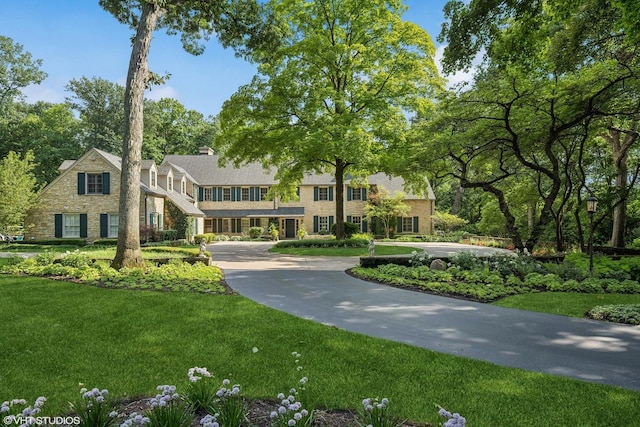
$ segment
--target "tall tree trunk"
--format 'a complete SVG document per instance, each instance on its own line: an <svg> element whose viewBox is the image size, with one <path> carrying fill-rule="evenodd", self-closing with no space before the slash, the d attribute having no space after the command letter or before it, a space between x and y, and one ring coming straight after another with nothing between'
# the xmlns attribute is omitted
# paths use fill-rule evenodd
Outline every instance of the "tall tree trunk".
<svg viewBox="0 0 640 427"><path fill-rule="evenodd" d="M458 186L456 190L452 207L450 213L454 215L458 215L461 209L462 201L464 192L464 188L462 186Z"/></svg>
<svg viewBox="0 0 640 427"><path fill-rule="evenodd" d="M628 176L628 155L631 148L638 139L638 122L637 120L632 123L629 129L619 129L615 127L611 118L608 122L608 132L603 136L609 143L612 150L614 165L616 172L616 200L614 201L613 222L610 245L614 247L625 247L626 219L626 206L629 193Z"/></svg>
<svg viewBox="0 0 640 427"><path fill-rule="evenodd" d="M344 221L344 178L346 163L341 159L336 159L335 168L336 192L336 239L340 240L345 238Z"/></svg>
<svg viewBox="0 0 640 427"><path fill-rule="evenodd" d="M148 58L152 36L158 19L163 13L162 9L155 4L143 1L141 14L131 53L127 78L125 97L125 126L123 140L123 149L119 206L119 218L118 241L116 255L112 263L112 267L118 269L125 267L145 267L140 248L139 229L141 155L143 136L143 108L144 92L149 79Z"/></svg>

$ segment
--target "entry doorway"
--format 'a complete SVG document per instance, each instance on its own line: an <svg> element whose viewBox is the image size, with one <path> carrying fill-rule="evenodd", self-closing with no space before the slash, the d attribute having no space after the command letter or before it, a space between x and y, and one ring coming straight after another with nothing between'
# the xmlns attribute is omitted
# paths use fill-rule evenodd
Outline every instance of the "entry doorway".
<svg viewBox="0 0 640 427"><path fill-rule="evenodd" d="M296 220L294 219L286 219L285 222L285 238L290 239L292 239L296 237Z"/></svg>

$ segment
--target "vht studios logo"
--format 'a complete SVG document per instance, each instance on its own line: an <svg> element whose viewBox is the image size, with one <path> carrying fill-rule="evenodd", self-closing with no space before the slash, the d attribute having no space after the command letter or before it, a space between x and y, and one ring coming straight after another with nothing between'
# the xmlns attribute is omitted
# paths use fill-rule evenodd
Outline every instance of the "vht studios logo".
<svg viewBox="0 0 640 427"><path fill-rule="evenodd" d="M64 417L60 416L52 417L27 417L10 415L3 418L3 422L5 426L9 426L14 425L21 426L42 425L46 426L65 425L69 426L72 425L78 425L82 422L79 417Z"/></svg>

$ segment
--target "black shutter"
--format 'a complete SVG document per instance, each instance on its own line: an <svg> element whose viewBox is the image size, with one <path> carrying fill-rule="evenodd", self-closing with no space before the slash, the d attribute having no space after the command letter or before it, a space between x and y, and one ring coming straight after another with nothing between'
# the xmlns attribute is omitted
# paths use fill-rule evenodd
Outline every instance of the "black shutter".
<svg viewBox="0 0 640 427"><path fill-rule="evenodd" d="M318 201L319 199L319 191L317 186L315 187L314 188L314 201Z"/></svg>
<svg viewBox="0 0 640 427"><path fill-rule="evenodd" d="M83 238L87 238L87 214L80 214L80 237Z"/></svg>
<svg viewBox="0 0 640 427"><path fill-rule="evenodd" d="M333 192L333 187L329 187L328 190L328 197L329 201L333 201L334 197L333 195L334 191Z"/></svg>
<svg viewBox="0 0 640 427"><path fill-rule="evenodd" d="M62 238L63 236L63 215L61 214L55 214L54 217L55 228L54 237L57 238Z"/></svg>
<svg viewBox="0 0 640 427"><path fill-rule="evenodd" d="M314 234L318 233L319 231L319 218L318 216L314 216L313 219L313 230Z"/></svg>
<svg viewBox="0 0 640 427"><path fill-rule="evenodd" d="M109 218L108 214L100 214L100 238L104 238L108 237L109 219Z"/></svg>
<svg viewBox="0 0 640 427"><path fill-rule="evenodd" d="M103 172L102 177L102 190L103 188L102 194L110 194L110 173L108 172Z"/></svg>
<svg viewBox="0 0 640 427"><path fill-rule="evenodd" d="M347 201L351 201L352 199L352 191L353 191L352 187L347 187Z"/></svg>
<svg viewBox="0 0 640 427"><path fill-rule="evenodd" d="M86 194L86 187L85 189L86 181L86 174L81 172L77 174L77 178L78 195L82 195Z"/></svg>

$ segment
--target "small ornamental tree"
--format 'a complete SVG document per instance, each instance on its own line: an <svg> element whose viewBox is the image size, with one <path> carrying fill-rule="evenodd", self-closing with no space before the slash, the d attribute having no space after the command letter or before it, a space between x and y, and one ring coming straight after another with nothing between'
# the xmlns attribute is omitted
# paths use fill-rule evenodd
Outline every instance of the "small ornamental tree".
<svg viewBox="0 0 640 427"><path fill-rule="evenodd" d="M434 212L433 217L434 226L438 229L446 232L450 232L456 229L463 227L467 222L466 220L456 215L450 213L444 212Z"/></svg>
<svg viewBox="0 0 640 427"><path fill-rule="evenodd" d="M367 202L364 208L367 220L371 220L377 218L382 224L384 229L385 237L389 239L391 226L394 220L398 217L407 215L412 209L404 203L405 193L398 191L392 197L386 187L378 186L377 191L370 191Z"/></svg>
<svg viewBox="0 0 640 427"><path fill-rule="evenodd" d="M37 181L33 172L35 166L33 162L34 158L33 152L29 151L22 157L11 150L7 156L0 161L0 205L0 232L6 233L6 228L12 226L24 226L24 221L29 209L37 203L37 198L39 191L37 185Z"/></svg>

